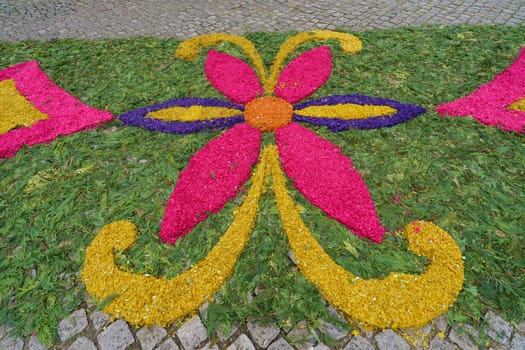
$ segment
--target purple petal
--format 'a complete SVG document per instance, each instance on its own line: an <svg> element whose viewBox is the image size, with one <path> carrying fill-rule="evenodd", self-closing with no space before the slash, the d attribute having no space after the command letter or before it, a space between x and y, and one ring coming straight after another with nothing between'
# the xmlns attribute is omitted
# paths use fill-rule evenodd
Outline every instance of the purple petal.
<svg viewBox="0 0 525 350"><path fill-rule="evenodd" d="M294 105L294 109L297 113L294 113L293 120L297 122L303 122L316 125L328 127L331 131L335 132L347 130L351 128L360 129L372 129L384 127L390 127L408 120L426 112L425 108L416 105L406 104L393 100L356 94L354 95L335 95L321 98ZM396 109L398 113L388 116L381 116L362 119L350 119L348 120L336 118L317 118L304 116L300 115L300 109L312 106L334 105L349 103L364 105L371 105L388 106Z"/></svg>
<svg viewBox="0 0 525 350"><path fill-rule="evenodd" d="M212 130L230 128L236 124L244 122L243 110L243 106L217 99L211 98L181 98L169 100L165 102L133 110L124 114L119 117L122 122L129 125L141 127L150 130L158 131L166 133L188 134L206 130ZM190 122L166 121L148 117L148 113L171 107L190 107L195 105L231 108L238 109L240 115L230 117Z"/></svg>

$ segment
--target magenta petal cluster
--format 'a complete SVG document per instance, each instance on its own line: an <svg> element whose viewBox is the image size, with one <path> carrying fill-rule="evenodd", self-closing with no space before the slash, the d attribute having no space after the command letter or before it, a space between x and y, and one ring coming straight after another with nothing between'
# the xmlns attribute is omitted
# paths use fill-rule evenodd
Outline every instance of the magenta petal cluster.
<svg viewBox="0 0 525 350"><path fill-rule="evenodd" d="M292 123L287 126L276 131L276 137L280 158L285 172L293 181L296 188L315 205L321 209L329 216L337 220L346 226L355 234L360 237L366 237L377 242L381 242L384 236L385 229L381 226L373 201L364 181L353 165L350 159L344 156L339 147L320 137L308 129L296 123Z"/></svg>
<svg viewBox="0 0 525 350"><path fill-rule="evenodd" d="M330 76L332 68L331 52L329 47L325 46L324 46L305 52L290 62L282 71L279 77L274 90L275 94L290 103L295 103L300 101L309 96L313 93L327 81Z"/></svg>
<svg viewBox="0 0 525 350"><path fill-rule="evenodd" d="M480 87L470 95L448 103L442 104L436 107L436 111L443 116L472 116L484 124L499 127L504 130L511 130L520 133L525 133L525 112L516 110L509 110L508 106L524 98L525 98L525 48L522 48L515 62L503 72L495 77L492 81Z"/></svg>
<svg viewBox="0 0 525 350"><path fill-rule="evenodd" d="M241 104L245 104L259 96L263 95L264 91L255 72L248 64L241 60L230 55L213 50L208 52L204 69L206 76L213 86L233 102Z"/></svg>
<svg viewBox="0 0 525 350"><path fill-rule="evenodd" d="M112 115L109 111L99 110L84 104L54 83L40 68L36 61L30 61L0 70L0 81L11 79L15 81L18 91L37 109L44 114L48 115L49 119L41 120L31 126L14 129L0 136L0 159L13 156L24 145L33 145L50 142L60 135L66 135L97 126L112 120Z"/></svg>

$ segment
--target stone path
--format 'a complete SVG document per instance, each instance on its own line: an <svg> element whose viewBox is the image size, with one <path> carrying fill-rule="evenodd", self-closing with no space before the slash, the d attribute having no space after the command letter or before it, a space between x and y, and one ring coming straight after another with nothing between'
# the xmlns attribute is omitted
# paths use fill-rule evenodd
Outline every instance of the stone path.
<svg viewBox="0 0 525 350"><path fill-rule="evenodd" d="M324 29L344 29L356 31L397 27L445 24L499 24L510 25L525 24L525 0L475 0L429 1L418 0L396 1L378 0L364 1L320 0L308 1L290 0L242 1L196 0L192 1L136 0L0 0L0 41L45 40L70 37L92 39L134 36L175 37L183 39L205 33L224 32L239 34L252 31L272 31ZM141 349L145 350L218 349L322 350L332 348L348 350L430 349L434 350L475 349L479 348L525 350L525 321L513 326L490 311L485 316L485 336L471 326L465 325L459 329L449 329L443 317L439 317L430 324L420 329L395 332L391 330L368 332L354 330L350 332L326 322L314 332L323 339L332 338L331 345L320 343L301 323L288 330L248 322L235 328L229 335L215 334L208 338L199 314L178 327L163 328L158 326L136 329L120 319L109 323L109 316L95 311L93 307L78 310L59 323L59 340L51 347L44 347L35 336L23 339L12 335L9 327L0 323L0 350L43 350L48 349L97 350ZM480 348L473 339L486 339Z"/></svg>
<svg viewBox="0 0 525 350"><path fill-rule="evenodd" d="M91 39L135 36L176 37L182 39L205 33L224 32L239 34L251 31L309 30L316 28L359 30L435 24L497 24L512 25L525 24L525 0L407 0L401 1L379 0L316 0L312 1L300 0L219 0L168 1L162 0L107 0L103 1L83 0L0 0L0 40L11 41L30 39L45 40L70 37Z"/></svg>

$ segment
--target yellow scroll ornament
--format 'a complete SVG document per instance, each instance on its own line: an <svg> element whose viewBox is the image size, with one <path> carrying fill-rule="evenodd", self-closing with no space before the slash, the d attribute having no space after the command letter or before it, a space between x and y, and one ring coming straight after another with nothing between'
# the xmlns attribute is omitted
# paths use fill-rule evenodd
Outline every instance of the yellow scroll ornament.
<svg viewBox="0 0 525 350"><path fill-rule="evenodd" d="M350 321L355 321L368 328L406 328L422 326L447 310L454 302L463 285L463 263L460 249L450 235L430 222L414 222L406 226L404 234L409 243L409 250L428 259L430 263L423 274L390 273L386 278L372 279L362 279L352 274L334 262L318 243L305 225L286 189L286 180L280 166L276 146L270 145L263 150L260 161L254 172L251 188L242 205L235 213L233 222L224 235L204 259L192 268L171 279L149 276L122 271L115 263L115 250L123 251L130 248L135 241L137 233L134 225L126 221L118 221L104 227L87 249L82 278L89 293L96 298L103 299L113 296L117 297L104 307L104 312L123 318L133 325L166 325L187 314L194 312L201 304L210 299L233 272L234 266L252 231L260 197L266 188L266 180L271 176L281 220L301 273L318 288L327 301L345 314Z"/></svg>

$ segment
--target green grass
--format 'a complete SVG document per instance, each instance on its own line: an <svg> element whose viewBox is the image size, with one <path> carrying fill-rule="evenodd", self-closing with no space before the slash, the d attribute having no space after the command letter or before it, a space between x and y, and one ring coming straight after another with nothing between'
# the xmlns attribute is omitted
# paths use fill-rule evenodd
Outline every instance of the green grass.
<svg viewBox="0 0 525 350"><path fill-rule="evenodd" d="M438 104L464 96L508 66L525 43L523 27L488 26L403 29L357 33L364 43L364 51L352 56L345 55L332 42L334 66L332 77L314 96L358 93L422 105L429 110L425 115L390 129L331 133L323 128L313 128L322 136L340 146L365 179L383 224L391 230L382 245L372 245L355 237L312 205L288 184L294 199L304 207L303 218L318 240L339 264L364 277L381 277L390 271L419 272L426 262L407 252L405 242L394 233L412 220L431 220L454 236L465 255L465 284L460 296L447 315L450 323L470 322L479 325L482 315L491 308L510 320L525 320L525 196L525 143L522 135L482 125L471 118L440 118L432 109ZM102 226L120 219L132 220L142 231L135 247L119 255L118 262L140 273L173 276L202 259L225 232L242 197L230 202L221 213L208 219L175 246L163 245L157 236L164 209L179 174L192 155L220 132L184 136L163 134L125 126L117 120L98 129L60 138L51 143L22 149L15 157L0 162L0 318L25 336L34 331L47 343L56 338L57 322L84 302L86 291L78 279L87 247ZM66 40L43 42L0 43L0 68L35 58L54 81L87 104L119 114L133 109L176 97L220 97L203 76L204 53L196 61L180 61L172 55L179 41L138 38L132 39L94 41ZM217 295L204 320L209 332L248 320L274 322L286 328L304 319L314 329L320 318L333 321L317 291L296 269L287 256L289 250L271 191L264 195L253 234L237 265L233 276ZM292 33L254 33L247 36L259 49L266 64L270 64L281 43ZM238 48L224 44L221 49L240 56Z"/></svg>

